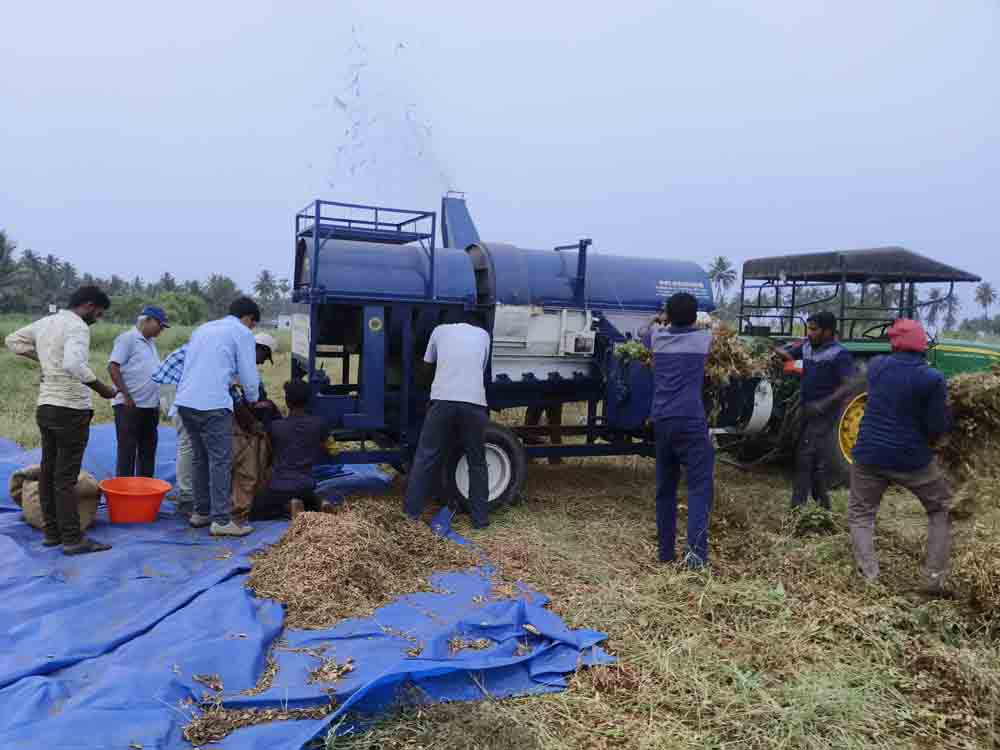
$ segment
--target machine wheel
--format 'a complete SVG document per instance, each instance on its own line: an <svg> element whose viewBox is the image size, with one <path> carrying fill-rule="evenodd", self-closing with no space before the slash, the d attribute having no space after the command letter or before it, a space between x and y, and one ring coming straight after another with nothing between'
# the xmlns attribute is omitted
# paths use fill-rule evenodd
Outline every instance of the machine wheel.
<svg viewBox="0 0 1000 750"><path fill-rule="evenodd" d="M828 460L830 484L832 488L848 485L850 476L850 468L853 462L851 454L857 439L867 400L867 389L863 385L845 397L837 419L834 423L834 435L830 442L831 454Z"/></svg>
<svg viewBox="0 0 1000 750"><path fill-rule="evenodd" d="M489 480L488 504L491 513L496 509L517 500L524 485L528 464L524 447L519 438L509 429L494 423L488 423L485 433L485 449ZM445 462L443 482L446 496L457 501L468 510L468 492L469 484L467 460L463 452L457 451Z"/></svg>

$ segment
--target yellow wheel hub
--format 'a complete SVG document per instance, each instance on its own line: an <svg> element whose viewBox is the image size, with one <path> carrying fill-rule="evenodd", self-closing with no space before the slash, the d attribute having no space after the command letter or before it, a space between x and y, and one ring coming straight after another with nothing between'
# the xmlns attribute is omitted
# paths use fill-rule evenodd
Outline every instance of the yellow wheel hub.
<svg viewBox="0 0 1000 750"><path fill-rule="evenodd" d="M838 438L841 451L846 461L852 463L852 452L858 436L867 401L867 393L862 393L851 400L843 411L838 428Z"/></svg>

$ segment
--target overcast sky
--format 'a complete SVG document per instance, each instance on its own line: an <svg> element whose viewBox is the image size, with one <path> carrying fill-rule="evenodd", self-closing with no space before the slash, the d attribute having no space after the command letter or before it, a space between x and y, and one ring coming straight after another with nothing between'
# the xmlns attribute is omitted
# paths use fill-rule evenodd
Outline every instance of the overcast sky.
<svg viewBox="0 0 1000 750"><path fill-rule="evenodd" d="M543 247L591 236L597 252L689 258L705 263L720 253L737 262L752 255L897 243L999 281L1000 5L996 0L839 2L791 0L584 3L576 2L244 2L8 3L0 14L0 224L21 246L60 256L96 273L155 278L166 269L183 279L224 271L248 287L261 266L289 275L293 211L317 197L436 210L443 189L464 190L483 238Z"/></svg>

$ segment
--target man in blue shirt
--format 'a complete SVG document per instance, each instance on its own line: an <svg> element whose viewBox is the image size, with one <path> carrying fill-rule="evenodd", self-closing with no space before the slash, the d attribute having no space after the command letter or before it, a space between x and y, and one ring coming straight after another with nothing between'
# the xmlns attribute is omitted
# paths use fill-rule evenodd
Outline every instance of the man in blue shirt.
<svg viewBox="0 0 1000 750"><path fill-rule="evenodd" d="M813 498L821 507L830 510L831 504L826 475L829 457L833 447L834 428L842 398L850 388L855 370L852 356L836 339L837 318L830 312L824 311L811 315L807 320L807 341L776 350L785 360L803 360L803 370L800 391L803 420L798 447L792 499L792 507L800 507L806 503L811 492Z"/></svg>
<svg viewBox="0 0 1000 750"><path fill-rule="evenodd" d="M683 562L692 569L702 568L708 560L708 529L714 489L714 448L709 433L702 393L704 385L706 363L712 343L712 331L693 327L697 318L697 300L688 293L677 293L668 300L666 309L669 326L655 322L642 336L643 343L651 351L654 374L654 392L650 418L654 423L656 443L656 497L659 558L661 562L674 562L677 515L677 494L681 466L686 466L688 495L687 551Z"/></svg>
<svg viewBox="0 0 1000 750"><path fill-rule="evenodd" d="M159 421L159 386L151 378L161 364L154 340L169 326L166 312L159 307L147 306L141 312L135 326L119 335L115 340L108 367L111 378L119 392L113 402L117 441L116 475L121 477L136 476L152 477L154 473Z"/></svg>
<svg viewBox="0 0 1000 750"><path fill-rule="evenodd" d="M200 326L193 334L188 344L175 403L190 439L193 451L194 497L195 508L189 522L195 528L210 526L210 533L217 536L244 536L252 532L252 527L239 525L232 520L231 490L233 451L233 401L230 389L236 379L241 384L246 401L253 403L258 400L260 380L256 365L256 346L252 331L260 321L260 308L250 298L242 297L233 302L226 317Z"/></svg>
<svg viewBox="0 0 1000 750"><path fill-rule="evenodd" d="M929 593L943 593L949 566L951 538L949 507L952 490L939 468L931 446L950 429L950 415L947 405L947 390L943 374L926 363L927 335L921 324L915 320L899 319L888 331L893 354L872 359L867 371L868 398L853 456L848 517L854 555L860 575L874 581L880 573L873 540L875 519L884 493L890 484L897 484L911 491L920 500L928 516L928 529L925 571Z"/></svg>

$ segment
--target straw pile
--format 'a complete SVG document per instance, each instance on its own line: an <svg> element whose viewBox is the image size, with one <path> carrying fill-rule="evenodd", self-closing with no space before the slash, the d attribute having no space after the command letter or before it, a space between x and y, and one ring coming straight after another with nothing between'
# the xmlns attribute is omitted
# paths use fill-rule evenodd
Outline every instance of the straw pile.
<svg viewBox="0 0 1000 750"><path fill-rule="evenodd" d="M304 709L282 709L278 708L227 710L217 704L208 706L205 711L186 725L183 730L183 737L195 747L200 748L213 743L221 742L231 733L241 728L280 721L289 721L309 719L320 719L331 713L337 707L333 702L319 707Z"/></svg>
<svg viewBox="0 0 1000 750"><path fill-rule="evenodd" d="M705 377L707 386L711 388L723 388L736 379L764 376L774 373L776 359L768 343L754 344L746 341L724 323L716 321L712 324L713 340L706 365ZM615 355L624 362L633 361L648 365L651 361L651 353L639 340L630 340L615 347Z"/></svg>
<svg viewBox="0 0 1000 750"><path fill-rule="evenodd" d="M1000 366L994 366L991 372L961 374L948 381L949 401L954 421L953 430L938 452L944 466L956 484L954 511L958 517L971 515L975 509L984 505L995 506L1000 505L1000 416Z"/></svg>
<svg viewBox="0 0 1000 750"><path fill-rule="evenodd" d="M952 432L938 452L943 462L956 480L964 481L980 477L986 470L991 469L1000 457L1000 365L995 365L990 372L967 373L953 377L948 382L948 399L954 421Z"/></svg>
<svg viewBox="0 0 1000 750"><path fill-rule="evenodd" d="M991 372L961 374L948 381L949 401L954 421L952 432L938 450L939 457L955 484L952 514L958 518L966 518L1000 507L1000 366L994 366ZM974 604L990 617L1000 613L1000 543L992 541L977 541L964 546L955 563L955 575L968 589Z"/></svg>
<svg viewBox="0 0 1000 750"><path fill-rule="evenodd" d="M432 590L425 577L432 573L474 567L480 562L469 549L437 536L427 525L407 522L396 502L364 497L333 514L305 513L298 516L278 543L256 556L248 584L258 597L277 600L286 605L286 622L289 627L303 629L326 628L345 618L367 615L401 595Z"/></svg>
<svg viewBox="0 0 1000 750"><path fill-rule="evenodd" d="M774 356L768 346L754 347L739 336L736 332L721 323L714 328L712 345L706 365L706 382L710 387L723 388L731 383L735 379L759 377L769 374L772 367Z"/></svg>
<svg viewBox="0 0 1000 750"><path fill-rule="evenodd" d="M1000 543L993 541L986 541L964 546L955 563L956 574L967 588L974 604L987 615L994 616L1000 613Z"/></svg>

